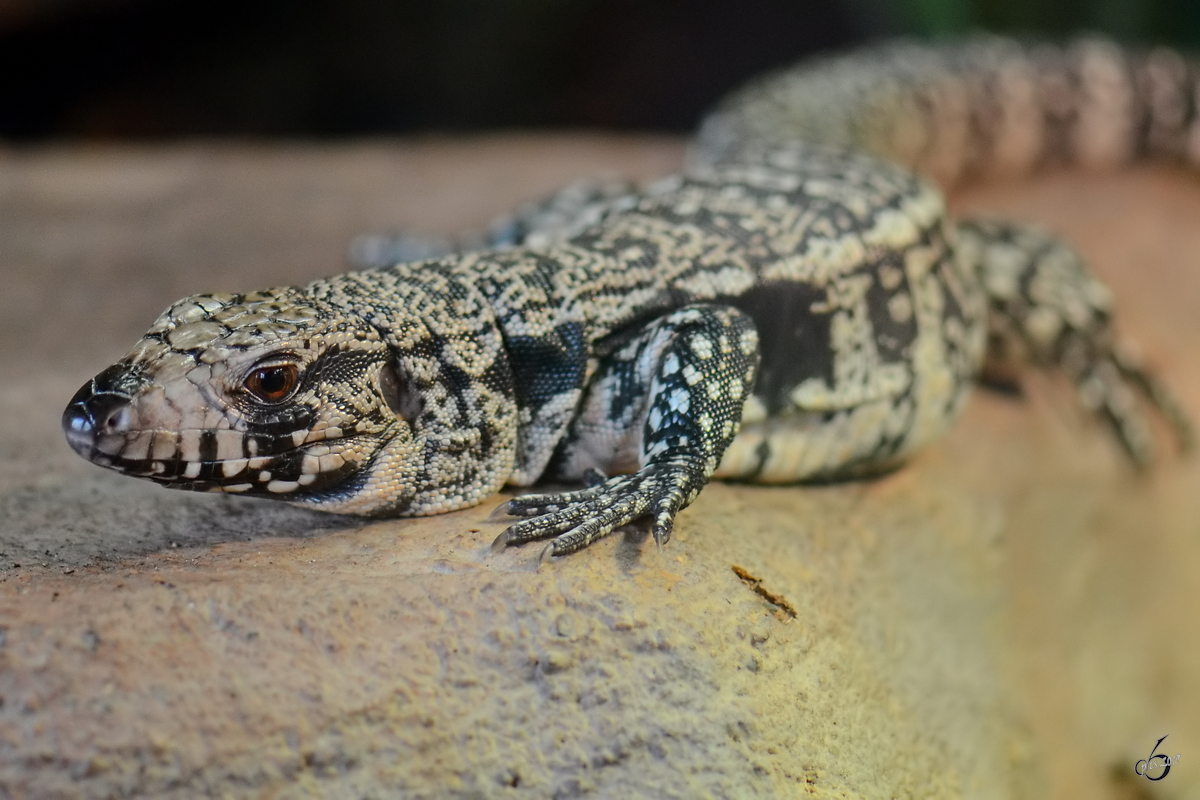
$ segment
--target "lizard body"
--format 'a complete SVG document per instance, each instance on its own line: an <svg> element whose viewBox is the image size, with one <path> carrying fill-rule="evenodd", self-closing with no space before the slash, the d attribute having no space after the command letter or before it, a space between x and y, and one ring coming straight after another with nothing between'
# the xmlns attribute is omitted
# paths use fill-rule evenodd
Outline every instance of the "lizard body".
<svg viewBox="0 0 1200 800"><path fill-rule="evenodd" d="M506 484L526 486L546 477L586 483L580 491L519 497L506 506L517 517L498 545L550 538L547 555L570 553L637 518L649 517L656 541L669 539L673 519L713 476L776 483L855 476L887 470L952 426L981 371L1031 363L1058 366L1074 378L1086 403L1107 420L1134 461L1148 462L1153 446L1137 395L1159 409L1186 443L1191 433L1185 416L1160 383L1121 348L1111 333L1111 298L1073 249L1026 225L948 220L940 192L917 172L949 185L998 172L1026 171L1062 161L1106 166L1149 155L1200 162L1199 69L1171 52L1129 53L1102 41L1059 49L988 39L942 49L903 44L805 64L763 79L725 101L701 125L686 172L648 186L571 187L508 218L479 241L428 260L406 261L251 295L196 295L168 308L130 354L83 386L63 416L70 445L95 463L175 487L274 496L328 511L375 516L435 514L477 504ZM367 260L391 261L386 243Z"/></svg>

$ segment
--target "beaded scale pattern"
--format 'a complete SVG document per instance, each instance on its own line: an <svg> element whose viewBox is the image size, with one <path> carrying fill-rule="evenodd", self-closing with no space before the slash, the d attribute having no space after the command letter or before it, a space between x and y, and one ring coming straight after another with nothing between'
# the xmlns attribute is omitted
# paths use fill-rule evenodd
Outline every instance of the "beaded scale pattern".
<svg viewBox="0 0 1200 800"><path fill-rule="evenodd" d="M197 294L168 308L129 355L82 387L63 415L70 445L96 464L178 488L271 496L333 512L374 516L437 514L477 504L507 484L525 487L544 477L585 483L582 490L517 497L505 506L518 520L497 539L497 547L548 538L545 556L576 551L628 522L648 516L657 543L669 539L674 518L713 476L776 484L862 475L889 469L952 426L977 378L1041 364L1064 370L1136 463L1149 462L1153 443L1142 407L1157 408L1187 444L1191 428L1170 394L1113 338L1110 295L1071 248L1039 229L1007 223L949 220L936 186L1066 164L1105 168L1148 156L1200 164L1200 67L1167 50L1135 52L1095 39L1057 47L985 38L936 47L902 43L805 63L763 78L725 100L703 121L685 173L642 188L615 183L571 186L498 222L485 237L435 243L371 236L353 250L369 268L308 284L243 295Z"/></svg>

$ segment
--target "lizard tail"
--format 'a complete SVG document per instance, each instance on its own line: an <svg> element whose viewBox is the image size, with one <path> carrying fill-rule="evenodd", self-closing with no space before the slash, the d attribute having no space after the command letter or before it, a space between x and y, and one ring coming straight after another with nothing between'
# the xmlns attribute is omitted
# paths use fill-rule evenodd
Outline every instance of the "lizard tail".
<svg viewBox="0 0 1200 800"><path fill-rule="evenodd" d="M1067 45L1029 44L999 37L981 36L933 46L905 41L803 63L762 78L727 97L702 123L690 156L694 164L713 164L735 156L750 141L757 147L800 140L863 150L923 173L946 188L989 176L1025 173L1061 164L1109 168L1143 158L1164 158L1200 166L1200 63L1167 48L1129 49L1103 39L1081 39Z"/></svg>

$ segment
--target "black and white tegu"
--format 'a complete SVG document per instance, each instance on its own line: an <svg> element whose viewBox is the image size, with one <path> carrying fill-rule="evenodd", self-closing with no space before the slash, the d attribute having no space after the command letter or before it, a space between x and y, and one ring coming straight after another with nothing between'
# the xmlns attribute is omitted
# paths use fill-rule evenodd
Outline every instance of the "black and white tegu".
<svg viewBox="0 0 1200 800"><path fill-rule="evenodd" d="M317 509L375 517L437 514L478 504L506 485L527 486L544 478L585 484L575 492L524 495L506 503L516 521L496 545L548 539L545 555L570 553L637 519L648 518L656 542L668 540L674 519L713 477L778 484L864 475L890 469L953 425L979 376L1027 364L1062 369L1136 463L1149 461L1153 442L1142 406L1158 409L1186 444L1189 423L1169 394L1113 337L1111 296L1073 249L1048 233L1025 225L949 219L938 187L1057 165L1110 166L1149 156L1200 164L1200 66L1166 50L1130 51L1097 39L1059 47L985 38L935 47L903 43L800 64L759 80L724 100L702 123L684 173L641 187L613 183L571 187L494 225L490 238L422 260L381 263L303 286L185 298L168 308L127 356L92 379L72 399L62 420L70 446L93 463L176 488L276 497ZM387 261L405 241L374 240L373 259Z"/></svg>

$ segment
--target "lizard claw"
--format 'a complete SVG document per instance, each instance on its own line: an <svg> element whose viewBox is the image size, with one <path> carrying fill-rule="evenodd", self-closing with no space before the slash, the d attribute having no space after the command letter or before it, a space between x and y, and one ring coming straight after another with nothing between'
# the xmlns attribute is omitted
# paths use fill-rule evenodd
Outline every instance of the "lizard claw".
<svg viewBox="0 0 1200 800"><path fill-rule="evenodd" d="M495 523L505 521L505 519L513 516L509 510L509 501L505 501L492 510L483 522L490 523Z"/></svg>
<svg viewBox="0 0 1200 800"><path fill-rule="evenodd" d="M493 550L540 539L551 539L541 556L541 561L577 551L610 534L613 530L649 514L654 515L653 536L659 548L670 539L675 514L693 500L704 482L702 473L692 459L681 459L645 466L637 473L615 477L579 491L550 495L529 495L509 501L509 514L528 517L508 527L493 543Z"/></svg>
<svg viewBox="0 0 1200 800"><path fill-rule="evenodd" d="M673 513L662 512L657 515L652 527L652 535L656 544L658 551L661 552L663 546L670 540L673 528Z"/></svg>
<svg viewBox="0 0 1200 800"><path fill-rule="evenodd" d="M502 552L508 547L508 530L506 529L495 538L490 546L490 551L494 554Z"/></svg>

